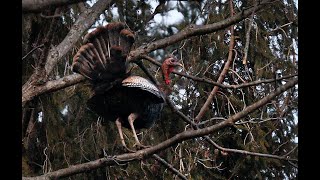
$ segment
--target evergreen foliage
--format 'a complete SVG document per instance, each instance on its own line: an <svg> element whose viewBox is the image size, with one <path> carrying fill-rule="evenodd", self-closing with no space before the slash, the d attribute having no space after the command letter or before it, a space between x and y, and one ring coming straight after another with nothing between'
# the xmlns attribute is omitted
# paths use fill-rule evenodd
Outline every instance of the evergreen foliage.
<svg viewBox="0 0 320 180"><path fill-rule="evenodd" d="M122 154L120 139L114 123L103 120L87 108L86 101L91 94L86 81L54 92L49 92L36 97L23 107L23 127L22 176L37 176L73 165L95 160L103 157L104 151L109 155ZM224 79L224 84L237 84L295 74L298 70L298 26L298 7L294 0L273 1L267 8L255 13L250 25L250 17L234 25L235 45L233 52L233 63ZM214 142L223 147L288 157L296 160L298 156L298 87L297 85L234 124L209 135ZM294 162L230 152L223 152L205 141L203 136L182 142L162 151L157 154L178 170L189 179L297 179L298 170ZM210 1L166 1L164 9L148 22L155 8L159 2L148 0L116 0L114 4L103 13L89 31L100 25L118 21L125 22L129 28L135 32L136 40L133 49L146 43L168 37L179 32L190 24L202 25L215 23L230 17L229 1L218 0ZM50 48L62 42L81 12L95 2L87 1L81 3L44 10L40 13L22 15L22 56L37 48L22 61L22 83L25 84L42 61L40 57ZM215 81L217 80L227 60L230 40L230 27L208 34L194 36L148 54L159 61L172 52L183 62L185 68L184 73ZM236 89L219 88L201 122L208 121L201 126L205 127L223 121L219 118L227 118L266 96L288 80L279 81ZM68 177L74 179L179 179L175 175L153 158L148 158L143 160L112 166L108 166ZM172 74L172 91L170 98L179 110L192 120L196 117L212 89L212 85ZM152 128L142 131L139 137L142 143L148 145L155 145L179 133L192 128L166 105L159 120ZM54 80L73 74L70 68L73 56L81 45L82 39L76 45L58 64L49 79ZM169 19L157 24L159 17L166 17L170 11L175 11L183 15L183 20L168 25ZM233 0L235 13L241 12L242 9L253 6L257 2L252 0ZM160 68L143 59L144 65L159 82L163 83ZM131 147L134 143L130 130L124 129L127 144ZM247 65L242 64L245 43L249 43ZM133 73L142 76L147 76L134 64ZM246 35L251 25L250 41L246 42ZM48 16L58 12L61 16L53 18ZM48 35L51 27L52 35Z"/></svg>

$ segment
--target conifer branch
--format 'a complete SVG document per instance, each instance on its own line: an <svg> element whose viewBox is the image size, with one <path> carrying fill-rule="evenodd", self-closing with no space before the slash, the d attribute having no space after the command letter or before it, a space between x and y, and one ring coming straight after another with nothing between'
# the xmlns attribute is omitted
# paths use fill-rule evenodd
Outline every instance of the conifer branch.
<svg viewBox="0 0 320 180"><path fill-rule="evenodd" d="M227 61L225 64L223 69L217 81L218 83L222 83L224 79L224 78L228 71L233 61L233 51L235 43L234 29L234 25L230 26L230 33L231 35L230 39L228 56ZM199 112L195 118L195 122L198 123L199 123L201 119L204 115L212 101L219 88L218 86L215 86L210 93L206 101L201 108ZM233 5L232 1L229 1L229 5L231 17L230 17L231 19L234 15L234 12Z"/></svg>
<svg viewBox="0 0 320 180"><path fill-rule="evenodd" d="M23 86L22 89L22 106L24 106L26 102L32 99L39 94L35 89L40 89L36 86L42 86L43 82L47 81L50 74L57 63L65 57L65 56L72 48L80 38L85 31L90 28L90 27L104 10L114 2L111 0L99 0L99 1L92 6L92 7L81 13L69 32L63 41L57 46L51 48L46 58L43 63L41 63L41 67L36 67L36 70L34 72ZM43 81L39 84L38 81ZM47 43L48 46L44 48L49 48ZM42 64L45 64L44 67L43 66ZM76 81L79 82L81 81Z"/></svg>
<svg viewBox="0 0 320 180"><path fill-rule="evenodd" d="M237 14L226 19L218 22L216 23L205 25L198 25L192 24L182 30L178 33L173 35L141 46L130 52L128 59L128 61L135 61L141 58L141 56L146 54L157 49L163 48L175 43L193 36L208 34L228 27L241 21L249 16L254 12L256 12L266 7L271 2L268 0L266 0L261 2L257 5L256 6L245 9Z"/></svg>
<svg viewBox="0 0 320 180"><path fill-rule="evenodd" d="M170 45L187 38L194 36L211 33L227 27L240 21L246 18L252 13L264 8L268 1L265 1L254 7L246 9L234 16L219 22L207 25L198 26L194 25L189 26L178 33L169 37L158 40L153 42L146 45L143 45L134 50L129 53L128 61L134 61L138 59L143 55L154 50L162 48ZM46 60L45 69L45 74L43 74L47 77L42 79L47 79L55 66L58 62L62 60L65 56L75 44L81 36L94 22L103 11L114 2L110 0L99 0L98 2L81 14L65 38L58 46L51 48ZM23 85L23 90L22 94L27 93L28 95L22 95L27 97L30 94L35 94L35 96L30 96L30 98L23 98L23 106L27 100L28 101L35 97L37 93L32 91L38 86L33 83L34 79L29 79L26 84ZM203 79L204 82L208 82L207 80ZM31 77L35 77L32 74Z"/></svg>
<svg viewBox="0 0 320 180"><path fill-rule="evenodd" d="M232 85L223 84L218 82L213 81L213 80L201 77L199 77L191 75L181 72L179 72L175 70L173 70L172 73L175 74L191 79L198 82L201 82L222 88L236 89L243 88L251 86L254 86L265 83L269 83L280 80L291 78L292 78L299 75L297 74L287 75L273 79L268 79L260 80L244 83ZM142 55L142 58L147 60L157 66L161 67L161 63L150 57L151 56Z"/></svg>
<svg viewBox="0 0 320 180"><path fill-rule="evenodd" d="M213 141L212 140L212 144L218 149L224 152L229 152L242 154L254 156L264 157L268 158L272 158L282 160L293 161L298 162L298 160L296 159L289 158L287 155L281 156L269 154L259 153L253 152L242 150L237 149L225 148L220 146L216 143Z"/></svg>
<svg viewBox="0 0 320 180"><path fill-rule="evenodd" d="M171 146L186 140L204 136L212 133L222 129L228 126L232 126L235 122L246 116L269 102L274 98L282 93L287 90L293 87L298 83L298 79L296 78L293 80L288 82L284 85L276 89L276 90L260 100L249 106L248 106L242 111L235 114L224 121L219 123L205 128L185 131L175 135L175 136L149 148L143 149L133 153L129 153L118 155L112 157L108 157L102 158L89 162L71 166L70 167L51 172L41 176L33 177L23 177L22 180L43 180L60 178L65 177L92 170L105 166L116 165L119 163L123 163L128 162L135 160L139 160L147 158L154 154Z"/></svg>
<svg viewBox="0 0 320 180"><path fill-rule="evenodd" d="M187 178L181 173L170 164L160 157L158 155L154 154L152 156L159 162L167 168L172 172L178 176L180 178L184 180L187 180Z"/></svg>

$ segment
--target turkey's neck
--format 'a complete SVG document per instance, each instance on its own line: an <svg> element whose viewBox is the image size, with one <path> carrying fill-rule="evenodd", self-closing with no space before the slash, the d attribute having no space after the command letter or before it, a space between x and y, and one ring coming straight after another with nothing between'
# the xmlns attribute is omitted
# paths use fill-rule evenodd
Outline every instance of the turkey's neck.
<svg viewBox="0 0 320 180"><path fill-rule="evenodd" d="M162 69L163 79L165 83L160 85L160 88L163 94L168 95L172 92L172 90L170 86L171 81L169 76L170 74L174 69L174 67L170 67L166 65L161 67L163 68Z"/></svg>
<svg viewBox="0 0 320 180"><path fill-rule="evenodd" d="M171 80L170 80L169 76L170 74L174 69L174 67L165 67L163 70L164 80L166 85L170 85Z"/></svg>

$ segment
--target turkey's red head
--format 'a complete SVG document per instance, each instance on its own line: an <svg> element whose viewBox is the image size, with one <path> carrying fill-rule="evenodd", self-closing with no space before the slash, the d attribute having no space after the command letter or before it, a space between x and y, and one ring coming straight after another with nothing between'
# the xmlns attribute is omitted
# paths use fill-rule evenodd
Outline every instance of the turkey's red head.
<svg viewBox="0 0 320 180"><path fill-rule="evenodd" d="M167 57L169 58L166 58L162 64L162 66L161 66L164 78L165 83L168 85L170 84L170 80L169 77L170 73L175 69L175 67L179 66L183 67L183 65L176 59L172 57Z"/></svg>

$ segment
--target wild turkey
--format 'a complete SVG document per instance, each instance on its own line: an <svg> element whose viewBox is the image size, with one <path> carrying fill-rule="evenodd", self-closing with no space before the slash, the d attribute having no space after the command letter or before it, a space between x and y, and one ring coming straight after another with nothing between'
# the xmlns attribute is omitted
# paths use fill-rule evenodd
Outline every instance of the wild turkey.
<svg viewBox="0 0 320 180"><path fill-rule="evenodd" d="M84 44L73 58L72 70L83 75L91 82L91 86L93 93L92 97L87 102L88 107L98 115L109 121L115 121L120 137L122 145L129 150L123 138L122 127L131 128L136 142L136 146L144 147L139 141L136 133L136 129L149 128L160 118L161 111L163 107L164 100L163 95L159 88L150 81L142 77L131 75L128 71L126 58L134 41L134 35L130 30L126 29L124 23L111 23L103 27L99 27L84 37ZM169 76L175 66L182 66L175 58L169 57L164 62L162 66L166 85L170 83Z"/></svg>

